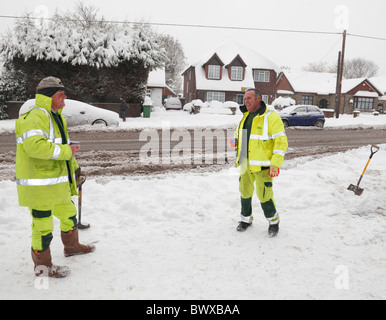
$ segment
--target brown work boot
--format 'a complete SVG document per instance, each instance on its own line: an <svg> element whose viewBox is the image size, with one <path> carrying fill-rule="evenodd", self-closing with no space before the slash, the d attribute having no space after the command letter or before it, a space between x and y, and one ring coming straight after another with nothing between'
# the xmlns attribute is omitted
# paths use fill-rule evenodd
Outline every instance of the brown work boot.
<svg viewBox="0 0 386 320"><path fill-rule="evenodd" d="M52 264L51 257L50 248L40 252L36 250L35 251L31 249L31 254L34 264L34 269L36 277L41 275L53 278L62 278L66 277L70 275L71 271L68 267L63 267L57 266Z"/></svg>
<svg viewBox="0 0 386 320"><path fill-rule="evenodd" d="M78 228L75 228L75 229L66 233L61 231L61 235L62 241L64 245L64 255L67 257L77 255L86 254L94 251L96 247L92 244L84 245L79 243L79 241Z"/></svg>

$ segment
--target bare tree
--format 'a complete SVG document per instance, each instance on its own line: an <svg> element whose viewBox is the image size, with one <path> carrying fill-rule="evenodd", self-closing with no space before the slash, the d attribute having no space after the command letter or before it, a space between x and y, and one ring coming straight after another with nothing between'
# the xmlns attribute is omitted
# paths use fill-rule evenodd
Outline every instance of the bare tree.
<svg viewBox="0 0 386 320"><path fill-rule="evenodd" d="M90 29L96 26L100 27L107 30L110 26L105 20L104 16L100 17L98 16L99 10L98 8L91 4L87 6L82 0L78 0L75 6L75 11L68 11L62 16L56 14L56 19L64 19L77 24L81 26L86 29Z"/></svg>
<svg viewBox="0 0 386 320"><path fill-rule="evenodd" d="M304 72L305 71L314 72L330 72L330 68L328 66L326 62L310 62L312 63L307 63L309 64L305 67L303 67Z"/></svg>
<svg viewBox="0 0 386 320"><path fill-rule="evenodd" d="M367 60L363 58L353 58L355 59L347 60L345 61L344 66L343 74L344 78L348 79L361 78L365 78L363 77L370 78L376 76L378 72L379 68L375 63L369 60Z"/></svg>
<svg viewBox="0 0 386 320"><path fill-rule="evenodd" d="M186 58L182 46L179 41L175 39L169 35L163 35L162 38L162 42L166 51L166 55L168 59L165 65L166 83L170 88L178 94L183 90L181 88L182 82L181 74L184 69L186 65Z"/></svg>
<svg viewBox="0 0 386 320"><path fill-rule="evenodd" d="M376 76L378 72L379 68L375 63L369 60L362 58L355 58L350 60L345 60L344 65L343 76L345 79L364 78L368 78ZM317 72L321 72L336 73L337 69L337 64L333 65L329 65L325 62L319 62L317 63L308 63L307 67L303 67L303 71Z"/></svg>

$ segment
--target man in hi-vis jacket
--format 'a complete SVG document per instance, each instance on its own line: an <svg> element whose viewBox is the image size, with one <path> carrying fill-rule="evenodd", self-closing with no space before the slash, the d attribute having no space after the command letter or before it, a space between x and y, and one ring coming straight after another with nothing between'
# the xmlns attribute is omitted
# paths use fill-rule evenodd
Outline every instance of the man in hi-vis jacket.
<svg viewBox="0 0 386 320"><path fill-rule="evenodd" d="M241 196L241 220L237 228L238 232L243 232L252 225L253 218L252 213L252 197L256 186L256 192L259 199L265 216L269 223L268 233L272 237L277 235L279 231L279 217L273 197L273 178L278 176L288 146L288 142L283 123L279 115L275 112L268 109L262 100L261 93L255 89L249 89L245 94L245 105L247 109L236 131L235 136L237 143L237 156L236 165L240 167L240 176L239 189Z"/></svg>
<svg viewBox="0 0 386 320"><path fill-rule="evenodd" d="M50 244L53 237L53 215L60 220L61 237L64 247L64 256L69 256L88 253L94 251L95 247L91 245L83 245L78 242L77 211L71 199L71 195L77 195L76 181L74 176L75 170L79 168L74 156L80 149L79 144L71 145L67 131L67 124L65 118L61 115L62 109L65 105L66 94L67 90L59 79L54 77L48 77L41 80L36 90L35 106L30 110L19 117L15 127L17 147L16 156L16 177L19 205L29 207L32 218L32 239L31 254L35 266L34 270L36 275L43 275L51 277L60 278L68 276L70 272L70 268L53 265L51 259Z"/></svg>

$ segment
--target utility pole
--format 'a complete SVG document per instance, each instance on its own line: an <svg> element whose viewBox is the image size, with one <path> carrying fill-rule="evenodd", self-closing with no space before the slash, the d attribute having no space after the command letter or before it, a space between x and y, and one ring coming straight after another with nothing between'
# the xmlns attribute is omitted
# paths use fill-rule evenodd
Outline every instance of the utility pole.
<svg viewBox="0 0 386 320"><path fill-rule="evenodd" d="M335 105L335 117L338 118L339 118L339 112L338 101L338 97L340 94L340 79L341 61L341 52L340 50L338 56L337 69L337 73L336 88Z"/></svg>
<svg viewBox="0 0 386 320"><path fill-rule="evenodd" d="M336 114L336 118L339 118L341 103L341 98L342 84L343 74L344 62L345 52L346 40L347 32L345 29L343 33L343 37L342 52L340 62L340 69L338 75L339 83L337 93L337 101Z"/></svg>

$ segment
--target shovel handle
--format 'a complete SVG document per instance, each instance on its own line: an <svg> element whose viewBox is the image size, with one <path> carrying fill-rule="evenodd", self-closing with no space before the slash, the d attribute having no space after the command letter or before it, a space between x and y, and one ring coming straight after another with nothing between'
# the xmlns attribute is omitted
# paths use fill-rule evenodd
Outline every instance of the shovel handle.
<svg viewBox="0 0 386 320"><path fill-rule="evenodd" d="M371 159L373 155L379 151L380 147L376 145L371 145L371 152L370 159ZM375 151L373 150L376 149Z"/></svg>
<svg viewBox="0 0 386 320"><path fill-rule="evenodd" d="M380 148L380 147L376 145L372 145L371 148L371 154L366 165L359 181L358 184L358 186L360 182L367 169L368 166L374 154L378 152ZM376 151L373 150L376 149Z"/></svg>
<svg viewBox="0 0 386 320"><path fill-rule="evenodd" d="M78 207L79 219L80 221L81 214L82 198L82 186L81 184L78 188Z"/></svg>

